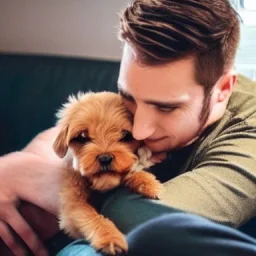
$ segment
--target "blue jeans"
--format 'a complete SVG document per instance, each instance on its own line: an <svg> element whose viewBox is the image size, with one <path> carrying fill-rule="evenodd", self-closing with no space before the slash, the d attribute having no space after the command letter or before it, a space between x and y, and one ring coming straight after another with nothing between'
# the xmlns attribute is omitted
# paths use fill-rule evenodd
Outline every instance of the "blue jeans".
<svg viewBox="0 0 256 256"><path fill-rule="evenodd" d="M256 240L253 238L233 228L222 225L198 216L179 211L170 207L165 206L154 201L143 198L141 196L131 193L126 190L120 190L108 199L101 210L102 214L111 219L126 236L128 241L129 249L128 256L163 256L168 255L187 256L191 255L224 256L243 256L256 255ZM97 252L84 240L77 240L67 246L58 253L58 256L102 256L101 252Z"/></svg>

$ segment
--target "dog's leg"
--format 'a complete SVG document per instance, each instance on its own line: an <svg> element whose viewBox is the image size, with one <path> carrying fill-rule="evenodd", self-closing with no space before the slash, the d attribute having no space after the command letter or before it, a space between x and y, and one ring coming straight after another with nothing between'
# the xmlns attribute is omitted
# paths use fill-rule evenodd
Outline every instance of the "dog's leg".
<svg viewBox="0 0 256 256"><path fill-rule="evenodd" d="M90 242L95 249L100 250L107 254L115 255L119 253L127 251L128 247L125 237L116 227L113 222L101 215L88 203L89 191L86 187L86 183L79 173L74 171L68 170L64 179L64 183L61 192L60 222L60 227L73 236L77 237L78 234Z"/></svg>
<svg viewBox="0 0 256 256"><path fill-rule="evenodd" d="M148 172L141 170L143 171L136 171L128 173L125 177L123 182L124 182L125 187L126 186L134 192L138 193L146 197L153 199L158 198L158 196L161 190L161 183L156 179L154 175Z"/></svg>

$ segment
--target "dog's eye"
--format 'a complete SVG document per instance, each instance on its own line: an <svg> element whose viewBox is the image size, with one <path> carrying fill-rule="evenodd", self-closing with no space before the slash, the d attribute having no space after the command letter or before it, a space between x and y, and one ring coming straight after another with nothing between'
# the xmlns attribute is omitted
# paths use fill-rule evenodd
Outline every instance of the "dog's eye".
<svg viewBox="0 0 256 256"><path fill-rule="evenodd" d="M84 144L90 141L90 139L86 133L84 132L82 133L76 137L72 139L72 142L75 142L80 144Z"/></svg>
<svg viewBox="0 0 256 256"><path fill-rule="evenodd" d="M120 141L125 142L129 142L133 140L134 140L134 139L131 132L130 132L126 130L125 130L123 131L122 132L122 136L120 140Z"/></svg>

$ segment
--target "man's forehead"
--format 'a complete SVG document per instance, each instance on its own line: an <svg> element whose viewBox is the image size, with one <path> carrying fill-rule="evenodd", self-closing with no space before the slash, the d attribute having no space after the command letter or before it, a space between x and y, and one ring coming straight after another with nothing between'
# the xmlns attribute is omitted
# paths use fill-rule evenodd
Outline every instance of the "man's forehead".
<svg viewBox="0 0 256 256"><path fill-rule="evenodd" d="M194 78L194 62L190 59L184 59L161 66L151 66L141 65L132 58L133 55L132 50L128 45L126 45L121 65L118 81L118 89L128 96L140 101L175 102L186 102L192 97L198 96L198 90L202 91L202 86L198 85Z"/></svg>
<svg viewBox="0 0 256 256"><path fill-rule="evenodd" d="M172 86L172 89L177 88L183 85L189 86L192 85L198 85L195 78L194 65L194 60L190 58L191 59L184 59L175 61L167 64L161 65L150 65L142 64L138 62L132 57L134 55L128 50L124 50L119 74L118 83L122 85L122 88L127 83L143 83L159 85L167 87Z"/></svg>

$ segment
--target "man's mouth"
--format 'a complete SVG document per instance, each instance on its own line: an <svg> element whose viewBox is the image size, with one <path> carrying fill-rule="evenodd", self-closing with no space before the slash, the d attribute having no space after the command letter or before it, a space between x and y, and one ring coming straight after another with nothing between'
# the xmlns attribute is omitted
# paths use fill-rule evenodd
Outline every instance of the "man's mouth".
<svg viewBox="0 0 256 256"><path fill-rule="evenodd" d="M145 143L155 143L160 141L166 138L167 137L163 137L161 138L156 138L150 139L152 138L147 138L145 141Z"/></svg>

